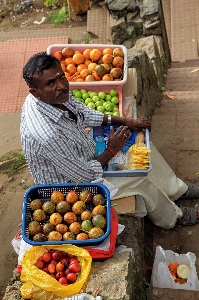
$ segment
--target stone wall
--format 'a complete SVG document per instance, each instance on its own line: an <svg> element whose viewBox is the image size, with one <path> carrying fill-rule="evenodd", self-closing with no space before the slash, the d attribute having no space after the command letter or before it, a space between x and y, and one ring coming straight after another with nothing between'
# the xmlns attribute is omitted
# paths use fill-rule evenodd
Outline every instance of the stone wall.
<svg viewBox="0 0 199 300"><path fill-rule="evenodd" d="M164 90L164 81L167 69L170 62L170 56L162 11L161 2L160 0L105 0L105 1L109 14L111 35L113 44L118 44L126 46L128 53L128 68L135 68L137 72L137 86L138 88L136 98L137 102L138 116L142 116L151 117L156 106L161 101L162 97L161 91Z"/></svg>

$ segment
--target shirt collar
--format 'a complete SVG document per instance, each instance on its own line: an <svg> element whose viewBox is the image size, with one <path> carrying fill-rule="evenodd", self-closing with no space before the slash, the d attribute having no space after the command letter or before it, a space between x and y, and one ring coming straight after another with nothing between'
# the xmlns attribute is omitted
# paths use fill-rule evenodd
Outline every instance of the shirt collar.
<svg viewBox="0 0 199 300"><path fill-rule="evenodd" d="M66 114L66 111L64 111L42 101L32 96L34 99L36 104L36 108L43 114L44 114L48 117L52 119L56 122L58 122L63 115L66 115L67 117L68 113ZM72 94L73 93L69 92L69 100L62 104L64 105L74 113L76 112L76 109L72 100Z"/></svg>

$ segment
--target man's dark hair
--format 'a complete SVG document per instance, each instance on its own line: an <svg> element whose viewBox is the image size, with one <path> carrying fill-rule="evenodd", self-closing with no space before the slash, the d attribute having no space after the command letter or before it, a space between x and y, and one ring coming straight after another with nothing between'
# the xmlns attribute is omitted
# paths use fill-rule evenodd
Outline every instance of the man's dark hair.
<svg viewBox="0 0 199 300"><path fill-rule="evenodd" d="M28 61L26 64L23 69L23 77L30 88L37 88L37 86L33 78L33 77L35 74L39 76L41 76L44 70L48 69L59 64L59 60L55 57L53 55L49 55L45 52L41 52L41 53L34 54Z"/></svg>

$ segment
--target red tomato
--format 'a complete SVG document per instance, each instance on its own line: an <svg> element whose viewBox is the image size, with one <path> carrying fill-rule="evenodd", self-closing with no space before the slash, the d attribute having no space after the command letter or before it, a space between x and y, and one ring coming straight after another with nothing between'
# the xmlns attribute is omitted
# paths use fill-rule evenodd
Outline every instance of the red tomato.
<svg viewBox="0 0 199 300"><path fill-rule="evenodd" d="M36 260L36 262L34 264L37 268L42 269L44 268L44 261L42 260Z"/></svg>
<svg viewBox="0 0 199 300"><path fill-rule="evenodd" d="M74 256L74 255L67 253L69 254L67 254L69 258L73 258Z"/></svg>
<svg viewBox="0 0 199 300"><path fill-rule="evenodd" d="M49 252L45 252L42 257L43 257L43 261L46 262L46 263L51 261L52 257L51 253Z"/></svg>
<svg viewBox="0 0 199 300"><path fill-rule="evenodd" d="M70 258L69 263L70 264L71 264L75 262L75 263L79 263L78 259L76 258Z"/></svg>
<svg viewBox="0 0 199 300"><path fill-rule="evenodd" d="M57 280L58 280L63 277L64 277L65 273L64 275L64 272L57 272L55 276Z"/></svg>
<svg viewBox="0 0 199 300"><path fill-rule="evenodd" d="M48 266L45 266L42 270L47 273L49 274Z"/></svg>
<svg viewBox="0 0 199 300"><path fill-rule="evenodd" d="M69 268L67 268L64 273L65 273L65 276L67 276L70 272Z"/></svg>
<svg viewBox="0 0 199 300"><path fill-rule="evenodd" d="M64 257L65 258L63 258L59 261L64 264L66 267L68 263L68 259Z"/></svg>
<svg viewBox="0 0 199 300"><path fill-rule="evenodd" d="M72 282L76 281L77 277L78 276L74 273L70 273L66 276L67 280L68 280Z"/></svg>
<svg viewBox="0 0 199 300"><path fill-rule="evenodd" d="M43 256L39 256L37 259L37 261L43 261Z"/></svg>
<svg viewBox="0 0 199 300"><path fill-rule="evenodd" d="M65 285L68 285L68 281L66 277L62 277L58 280L61 284Z"/></svg>
<svg viewBox="0 0 199 300"><path fill-rule="evenodd" d="M53 260L58 261L60 261L63 256L63 252L61 251L56 250L56 251L52 253L52 256Z"/></svg>
<svg viewBox="0 0 199 300"><path fill-rule="evenodd" d="M56 266L58 262L58 261L53 260L52 259L50 263L54 264Z"/></svg>
<svg viewBox="0 0 199 300"><path fill-rule="evenodd" d="M79 273L81 270L81 265L78 263L74 263L70 265L69 266L69 270L73 273Z"/></svg>

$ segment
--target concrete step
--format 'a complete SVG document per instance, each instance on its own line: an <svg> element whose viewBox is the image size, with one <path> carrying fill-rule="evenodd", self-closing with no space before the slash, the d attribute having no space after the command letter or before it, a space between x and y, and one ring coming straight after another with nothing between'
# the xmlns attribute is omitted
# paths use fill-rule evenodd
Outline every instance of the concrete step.
<svg viewBox="0 0 199 300"><path fill-rule="evenodd" d="M162 299L167 300L176 299L174 300L191 299L198 299L199 295L199 292L186 290L175 289L166 289L158 288L154 288L152 289L147 289L147 300L154 300L162 298Z"/></svg>
<svg viewBox="0 0 199 300"><path fill-rule="evenodd" d="M190 59L192 60L187 60L183 62L172 62L170 66L172 68L181 68L190 67L199 68L199 59Z"/></svg>
<svg viewBox="0 0 199 300"><path fill-rule="evenodd" d="M183 68L169 68L167 73L166 80L166 84L165 86L167 91L194 91L199 90L199 71L195 71L196 67L187 67Z"/></svg>
<svg viewBox="0 0 199 300"><path fill-rule="evenodd" d="M91 33L92 43L95 44L112 44L112 43L109 20L109 14L107 9L99 7L100 8L94 8L88 11L87 14L87 32Z"/></svg>
<svg viewBox="0 0 199 300"><path fill-rule="evenodd" d="M171 2L171 46L172 44L171 51L171 55L172 61L184 61L188 59L195 59L199 58L198 53L198 25L199 4L197 0L183 1L185 0L176 0Z"/></svg>
<svg viewBox="0 0 199 300"><path fill-rule="evenodd" d="M199 90L191 91L178 91L172 90L174 91L167 91L162 94L165 96L165 97L175 101L175 100L186 99L198 99L199 97ZM160 103L162 104L165 102L161 103L163 102Z"/></svg>

